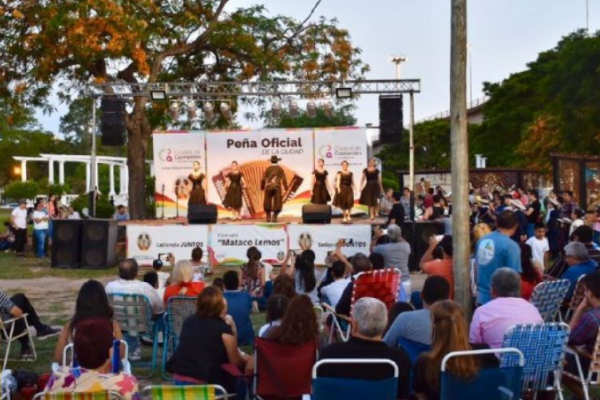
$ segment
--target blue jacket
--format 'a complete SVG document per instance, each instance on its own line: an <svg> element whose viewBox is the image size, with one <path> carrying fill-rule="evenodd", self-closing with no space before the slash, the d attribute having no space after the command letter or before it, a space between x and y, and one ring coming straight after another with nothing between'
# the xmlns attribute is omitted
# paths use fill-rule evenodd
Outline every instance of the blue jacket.
<svg viewBox="0 0 600 400"><path fill-rule="evenodd" d="M571 283L569 290L566 297L567 300L572 298L578 279L582 276L594 272L598 268L598 264L594 261L590 259L582 263L571 266L564 272L561 278L569 280Z"/></svg>
<svg viewBox="0 0 600 400"><path fill-rule="evenodd" d="M250 319L250 315L252 308L252 298L247 292L239 291L225 291L224 296L228 304L228 314L231 315L235 322L238 334L238 345L254 344L254 332L251 320Z"/></svg>

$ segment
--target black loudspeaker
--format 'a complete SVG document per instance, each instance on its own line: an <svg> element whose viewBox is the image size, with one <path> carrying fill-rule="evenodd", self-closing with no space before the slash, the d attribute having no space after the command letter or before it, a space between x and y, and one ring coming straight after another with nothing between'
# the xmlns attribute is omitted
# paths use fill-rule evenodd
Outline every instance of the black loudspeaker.
<svg viewBox="0 0 600 400"><path fill-rule="evenodd" d="M379 97L379 119L380 141L381 144L400 144L402 140L403 128L403 101L401 95L388 95Z"/></svg>
<svg viewBox="0 0 600 400"><path fill-rule="evenodd" d="M216 224L217 220L218 213L216 205L212 204L207 205L190 205L188 209L188 220L189 224Z"/></svg>
<svg viewBox="0 0 600 400"><path fill-rule="evenodd" d="M414 245L412 248L412 252L414 255L414 267L416 270L423 255L429 246L429 238L434 235L444 235L444 224L437 222L419 222L415 224L414 237Z"/></svg>
<svg viewBox="0 0 600 400"><path fill-rule="evenodd" d="M118 232L118 221L114 220L92 219L88 220L83 220L81 229L82 233L81 254L81 268L100 269L113 267L116 261L115 254Z"/></svg>
<svg viewBox="0 0 600 400"><path fill-rule="evenodd" d="M103 146L121 146L125 145L126 130L125 115L126 114L125 103L123 99L111 97L103 97L101 100L101 109L102 113L101 118L101 131L102 135L101 140Z"/></svg>
<svg viewBox="0 0 600 400"><path fill-rule="evenodd" d="M81 220L52 220L52 234L51 265L52 268L68 268L72 269L80 267L81 229Z"/></svg>
<svg viewBox="0 0 600 400"><path fill-rule="evenodd" d="M332 216L332 209L330 205L311 204L307 204L302 207L302 220L304 224L330 224Z"/></svg>

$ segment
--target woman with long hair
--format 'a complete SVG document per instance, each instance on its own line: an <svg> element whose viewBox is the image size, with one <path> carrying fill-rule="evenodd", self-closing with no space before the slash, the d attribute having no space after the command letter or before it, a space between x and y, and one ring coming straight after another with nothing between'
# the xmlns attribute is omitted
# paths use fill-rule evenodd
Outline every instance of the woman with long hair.
<svg viewBox="0 0 600 400"><path fill-rule="evenodd" d="M316 256L314 251L308 249L296 256L293 251L289 251L282 265L280 274L286 274L294 279L295 285L296 294L304 294L308 296L314 304L319 304L319 300L317 286L317 279L315 273L315 260ZM292 258L294 257L293 266L288 266Z"/></svg>
<svg viewBox="0 0 600 400"><path fill-rule="evenodd" d="M440 371L443 358L451 352L473 350L468 341L469 331L463 310L459 304L449 300L436 302L430 309L433 327L432 334L432 346L430 351L419 356L415 365L413 387L418 398L430 400L436 400L440 398ZM475 357L463 356L452 358L447 364L447 371L456 378L468 380L476 376L479 371L479 364Z"/></svg>
<svg viewBox="0 0 600 400"><path fill-rule="evenodd" d="M74 328L79 322L94 318L98 318L108 321L112 324L114 340L122 340L122 334L118 323L113 317L113 310L109 303L107 295L104 286L99 282L95 280L89 280L82 285L77 296L74 315L64 326L56 344L54 356L56 362L61 363L64 349L68 344L73 342Z"/></svg>
<svg viewBox="0 0 600 400"><path fill-rule="evenodd" d="M317 340L319 332L316 316L313 303L309 297L305 295L300 295L291 300L288 305L285 312L280 325L275 328L267 337L282 344L297 345L302 345Z"/></svg>
<svg viewBox="0 0 600 400"><path fill-rule="evenodd" d="M242 291L249 293L253 300L257 302L260 308L264 309L267 300L264 298L265 276L264 267L261 262L262 254L256 247L253 246L248 248L246 255L248 259L246 264L242 265L241 270L240 283Z"/></svg>
<svg viewBox="0 0 600 400"><path fill-rule="evenodd" d="M169 298L176 296L197 297L206 286L206 282L193 282L194 268L189 260L180 260L175 265L171 279L172 283L165 288L163 299L166 306L168 305Z"/></svg>
<svg viewBox="0 0 600 400"><path fill-rule="evenodd" d="M522 268L521 277L521 295L523 299L529 301L535 287L544 280L539 270L535 266L533 260L532 249L528 244L522 243L519 244L521 251L521 264Z"/></svg>
<svg viewBox="0 0 600 400"><path fill-rule="evenodd" d="M363 170L361 180L361 187L360 204L368 206L371 221L373 221L378 212L380 196L384 193L380 171L376 167L376 158L370 158L368 162L368 166Z"/></svg>

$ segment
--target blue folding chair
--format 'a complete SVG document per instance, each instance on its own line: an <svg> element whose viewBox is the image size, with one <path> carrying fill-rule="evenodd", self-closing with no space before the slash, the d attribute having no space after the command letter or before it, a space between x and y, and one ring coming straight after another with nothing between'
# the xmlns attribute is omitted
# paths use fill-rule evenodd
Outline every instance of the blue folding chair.
<svg viewBox="0 0 600 400"><path fill-rule="evenodd" d="M190 315L194 314L196 307L196 297L182 296L175 296L168 299L167 312L164 319L165 321L165 339L162 357L162 373L163 379L170 380L170 378L167 374L166 369L168 358L177 348L179 344L179 339L183 323Z"/></svg>
<svg viewBox="0 0 600 400"><path fill-rule="evenodd" d="M450 353L443 358L441 368L440 400L447 400L482 399L489 400L520 400L522 384L522 374L525 361L523 354L517 348L505 348L503 349L464 351ZM472 356L476 357L481 355L497 353L506 354L510 354L518 359L518 363L513 366L490 368L481 369L475 378L468 380L459 379L446 370L448 362L453 358L465 356Z"/></svg>
<svg viewBox="0 0 600 400"><path fill-rule="evenodd" d="M561 321L560 308L570 288L570 280L562 280L546 281L538 284L535 288L530 299L530 303L534 304L538 310L542 318L546 322Z"/></svg>
<svg viewBox="0 0 600 400"><path fill-rule="evenodd" d="M414 366L419 356L423 353L429 352L431 349L431 345L429 345L417 342L401 337L398 340L398 347L400 347L406 352L410 359L411 365Z"/></svg>
<svg viewBox="0 0 600 400"><path fill-rule="evenodd" d="M356 400L372 399L385 400L395 400L397 397L397 385L399 373L397 365L389 359L327 359L319 361L314 365L312 373L312 400L329 400L333 399ZM354 378L318 377L318 371L319 367L328 364L382 364L389 365L393 371L393 376L379 380L369 380Z"/></svg>
<svg viewBox="0 0 600 400"><path fill-rule="evenodd" d="M503 348L517 348L522 352L525 358L525 365L523 371L523 392L532 391L536 395L538 391L554 390L558 392L559 399L563 399L561 380L563 365L569 333L569 326L564 323L545 323L541 324L521 324L508 329L504 336ZM518 365L518 359L513 355L504 353L501 357L501 367L508 367Z"/></svg>

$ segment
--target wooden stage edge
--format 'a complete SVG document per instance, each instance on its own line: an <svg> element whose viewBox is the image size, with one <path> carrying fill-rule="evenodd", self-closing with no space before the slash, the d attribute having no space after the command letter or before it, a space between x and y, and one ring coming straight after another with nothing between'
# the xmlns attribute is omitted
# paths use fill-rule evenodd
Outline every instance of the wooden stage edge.
<svg viewBox="0 0 600 400"><path fill-rule="evenodd" d="M179 218L163 219L131 220L129 221L120 221L118 225L120 226L135 225L188 225L188 219L184 217ZM238 221L233 221L229 219L219 219L216 224L235 225L248 225L266 223L265 219L245 219ZM371 225L384 225L387 221L387 217L380 217L372 221L367 217L359 217L352 217L352 224ZM297 217L279 217L277 223L278 224L301 224L302 222L301 218ZM331 223L333 225L342 225L342 216L339 217L333 217Z"/></svg>

